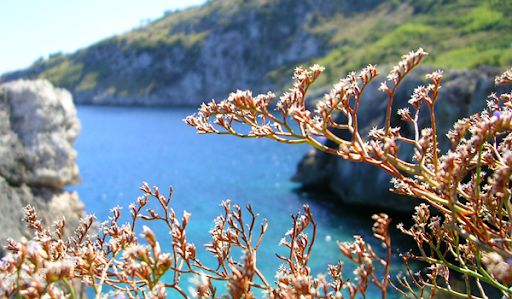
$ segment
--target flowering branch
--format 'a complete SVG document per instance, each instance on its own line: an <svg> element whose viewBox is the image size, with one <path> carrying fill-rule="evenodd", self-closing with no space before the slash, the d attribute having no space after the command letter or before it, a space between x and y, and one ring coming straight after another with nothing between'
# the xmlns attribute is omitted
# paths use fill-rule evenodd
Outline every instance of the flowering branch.
<svg viewBox="0 0 512 299"><path fill-rule="evenodd" d="M25 222L34 233L32 240L17 242L10 240L5 247L9 253L0 261L0 291L2 297L45 298L77 297L72 286L77 281L93 288L96 297L101 298L105 285L112 289L110 296L121 293L130 298L166 298L168 293L185 298L218 298L217 289L212 282L224 283L229 296L235 298L255 298L254 289L262 290L271 298L354 298L367 295L367 288L372 282L386 299L390 287L407 298L431 298L438 292L446 292L460 298L488 298L487 289L493 288L505 297L512 295L512 211L510 183L512 172L512 94L490 95L487 108L480 113L458 121L448 135L453 147L443 155L438 148L435 110L443 73L438 71L426 76L432 83L416 88L409 102L413 110L412 115L407 107L398 109L399 116L414 127L414 137L402 136L400 128L391 127L391 114L395 92L403 78L419 64L426 53L421 49L403 56L402 60L390 73L381 88L388 96L385 127L371 130L368 140L359 131L358 115L361 98L366 86L378 75L376 68L370 65L358 73L351 73L337 84L311 112L306 106L307 91L324 69L316 65L309 69L297 68L294 75L295 85L273 106L274 95L270 93L253 97L251 91L238 91L225 100L202 105L198 113L184 120L200 133L229 134L244 138L268 138L286 143L306 143L320 150L349 160L371 164L392 175L392 191L424 200L416 209L413 216L414 224L408 229L399 223L398 229L416 241L419 254L402 254L407 274L392 280L390 276L391 255L390 218L384 214L374 215L373 234L386 249L386 257L377 256L371 246L357 235L354 242L337 244L341 253L356 266L354 280L343 279L343 264L339 261L326 269L329 276L319 275L313 278L309 263L316 237L316 223L308 206L302 212L292 216L292 226L281 242L289 254L276 256L284 263L277 272L275 284L263 275L258 266L257 253L268 226L267 221L258 222L258 216L250 206L243 209L229 201L222 202L223 214L216 219L211 234L212 241L204 246L217 261L216 267L208 267L197 258L195 245L188 241L186 231L191 215L185 211L180 218L171 207L171 195L164 197L157 187L141 186L143 196L129 206L131 221L121 224L121 209L116 207L106 222L98 224L93 216L83 219L72 238L64 238L65 220L57 221L53 227L44 227L32 206L27 206ZM150 227L142 225L142 234L136 232L141 223L155 222L166 226L170 232L171 246L163 249ZM430 126L421 128L418 119L420 110L424 104L429 108ZM465 289L456 289L450 283L450 272L458 272L465 280ZM409 264L412 259L429 264L422 273L414 273ZM413 145L414 153L410 159L400 158L401 145ZM512 69L495 79L497 84L512 84ZM192 274L194 286L189 291L183 288L182 277ZM347 138L335 134L337 130L348 132ZM149 200L157 202L156 208L149 208ZM232 255L239 250L243 253L240 259ZM323 138L332 141L324 145Z"/></svg>
<svg viewBox="0 0 512 299"><path fill-rule="evenodd" d="M321 151L352 161L374 165L392 175L393 192L421 199L437 210L440 215L432 218L415 215L417 224L409 230L401 228L403 232L413 237L418 244L421 256L414 258L434 265L443 265L450 270L461 273L469 284L470 276L478 286L484 283L508 296L512 294L512 221L510 181L512 169L512 94L490 95L487 109L478 114L459 120L448 134L453 146L452 150L440 155L435 110L443 76L441 71L433 72L425 77L432 83L415 89L409 102L414 113L410 113L409 108L400 108L398 114L402 120L411 124L415 133L413 139L403 135L400 128L391 128L391 117L396 90L406 75L418 65L427 53L421 49L403 56L397 67L393 68L379 89L388 95L385 124L383 128L376 128L370 131L368 141L360 135L357 115L360 101L366 85L378 75L375 67L370 65L358 73L351 73L318 102L314 111L308 110L305 104L307 91L324 69L316 65L308 70L300 67L295 70L293 87L279 99L273 112L268 112L274 96L270 94L253 97L250 91L238 91L218 104L214 101L202 105L197 114L187 117L184 121L201 133L229 134L242 137L264 137L287 143L306 143ZM434 281L437 276L432 274L430 280L411 278L417 287L427 286L459 294L448 287L441 287ZM420 127L418 120L421 108L426 104L431 123L426 127ZM400 154L402 144L412 145L414 149L413 157L404 160ZM496 79L496 84L512 84L512 68ZM343 138L334 133L336 129L349 132L349 138ZM427 205L418 207L418 212L425 214L428 209ZM479 287L482 297L486 297L483 287ZM469 287L465 292L468 297L472 296ZM233 121L244 126L232 127ZM332 143L321 143L323 139L329 139ZM407 286L406 280L402 280L401 286ZM446 224L439 229L440 221Z"/></svg>

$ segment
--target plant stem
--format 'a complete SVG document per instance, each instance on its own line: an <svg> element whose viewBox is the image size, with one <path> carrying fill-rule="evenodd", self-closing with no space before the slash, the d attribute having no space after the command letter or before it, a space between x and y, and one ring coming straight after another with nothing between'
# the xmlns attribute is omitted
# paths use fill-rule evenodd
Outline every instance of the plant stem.
<svg viewBox="0 0 512 299"><path fill-rule="evenodd" d="M73 299L77 298L76 297L75 291L71 283L68 279L64 278L63 277L63 282L66 286L70 294L70 298Z"/></svg>

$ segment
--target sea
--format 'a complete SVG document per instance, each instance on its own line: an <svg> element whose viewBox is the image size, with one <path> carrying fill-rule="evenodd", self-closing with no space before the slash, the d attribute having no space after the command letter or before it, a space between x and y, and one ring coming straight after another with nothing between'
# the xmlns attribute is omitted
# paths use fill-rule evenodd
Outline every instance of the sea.
<svg viewBox="0 0 512 299"><path fill-rule="evenodd" d="M193 108L170 108L78 106L78 113L81 123L81 133L75 144L82 182L70 189L78 192L89 214L94 214L100 222L109 218L113 207L120 206L127 220L129 212L128 206L143 194L138 188L146 181L150 186L158 186L162 193L167 194L172 185L173 191L171 206L179 216L185 211L192 213L187 230L187 239L195 245L200 259L214 266L215 260L204 248L204 244L211 242L209 231L214 225L214 219L223 212L221 202L228 199L242 207L250 204L259 216L258 221L268 220L269 226L258 254L258 266L270 281L274 281L276 272L282 262L276 257L276 253L285 254L285 249L278 244L292 225L291 216L301 210L304 204L309 205L318 226L317 236L310 264L313 275L327 274L327 264L335 264L339 260L345 261L336 243L354 240L352 235L361 235L372 242L376 251L384 255L383 248L373 241L371 230L371 213L366 209L344 206L330 196L301 192L300 185L291 180L301 159L311 148L306 145L288 145L265 139L242 139L231 136L198 134L183 122L184 117L195 112ZM153 225L152 228L161 242L163 252L170 241L169 231L163 226ZM347 261L344 274L351 277L354 266ZM369 290L368 298L380 297L374 288ZM240 258L240 253L235 253L235 258ZM185 290L189 283L185 278ZM222 294L222 285L218 288Z"/></svg>

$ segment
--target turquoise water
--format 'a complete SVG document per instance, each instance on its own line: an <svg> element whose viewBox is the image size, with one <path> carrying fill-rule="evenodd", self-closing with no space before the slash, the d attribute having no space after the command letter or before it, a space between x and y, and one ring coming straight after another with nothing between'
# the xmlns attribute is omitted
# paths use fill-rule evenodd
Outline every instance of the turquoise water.
<svg viewBox="0 0 512 299"><path fill-rule="evenodd" d="M258 256L259 268L272 280L280 262L274 253L280 240L291 225L290 215L300 210L303 204L310 205L318 225L318 237L311 264L313 273L325 273L327 264L336 262L341 256L334 240L349 241L354 234L369 236L371 232L371 222L366 212L338 206L324 201L313 200L306 195L295 191L298 185L290 181L297 164L310 147L303 145L290 146L263 139L241 139L229 136L200 135L180 121L195 110L180 108L131 108L78 106L78 112L82 127L82 132L75 145L78 152L78 159L82 180L81 184L72 188L78 192L89 213L94 213L100 221L105 220L111 208L117 205L123 207L126 214L128 205L142 194L138 189L144 180L166 192L171 184L174 189L172 206L180 216L184 209L192 214L188 230L188 239L196 245L200 258L204 260L210 258L201 245L209 242L209 231L213 226L213 219L222 212L220 202L228 198L241 206L251 204L256 212L269 221L269 228ZM168 230L156 228L159 239L164 242L169 239ZM348 275L352 268L348 266L344 272Z"/></svg>

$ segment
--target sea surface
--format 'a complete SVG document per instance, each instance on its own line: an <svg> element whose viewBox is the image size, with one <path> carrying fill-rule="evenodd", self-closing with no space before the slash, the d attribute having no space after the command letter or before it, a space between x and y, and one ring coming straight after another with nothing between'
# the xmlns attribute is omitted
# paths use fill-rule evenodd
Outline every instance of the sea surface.
<svg viewBox="0 0 512 299"><path fill-rule="evenodd" d="M106 220L114 206L122 206L124 214L128 214L128 205L143 194L138 188L145 180L151 186L158 186L165 193L173 186L172 208L180 215L186 210L192 214L186 237L197 246L199 258L213 263L212 256L203 249L203 244L210 242L208 231L213 227L215 217L221 214L223 210L219 205L223 200L229 199L243 207L250 203L261 218L268 219L269 227L258 255L259 268L272 281L281 262L274 252L284 253L283 248L279 249L277 245L291 226L291 215L300 210L304 204L309 204L318 225L318 234L311 263L312 274L326 273L327 265L336 263L342 256L337 247L336 241L350 241L355 233L371 239L371 222L368 211L338 205L324 198L315 198L297 190L299 185L290 180L300 159L310 148L305 145L287 145L264 139L240 139L232 136L202 135L196 133L194 129L184 124L182 120L195 110L186 108L154 108L78 106L78 113L82 127L81 134L75 143L82 180L81 184L71 188L79 193L88 213L95 214L99 221ZM162 227L155 227L158 238L166 245L169 240L168 231ZM349 276L353 269L348 263L344 273Z"/></svg>

